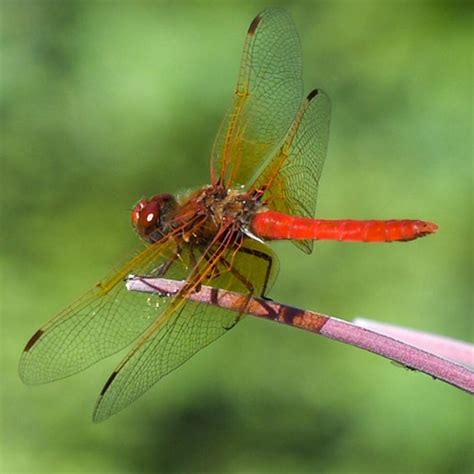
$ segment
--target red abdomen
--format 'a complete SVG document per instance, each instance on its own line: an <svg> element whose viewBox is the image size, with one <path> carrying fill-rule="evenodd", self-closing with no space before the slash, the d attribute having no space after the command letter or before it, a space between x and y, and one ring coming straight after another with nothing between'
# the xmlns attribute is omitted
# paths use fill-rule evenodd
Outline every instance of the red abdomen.
<svg viewBox="0 0 474 474"><path fill-rule="evenodd" d="M265 211L256 214L251 223L251 231L256 235L264 239L271 240L289 239L294 240L331 240L361 242L378 242L409 241L435 232L438 228L436 224L419 220L330 220L316 219L293 216L273 211Z"/></svg>

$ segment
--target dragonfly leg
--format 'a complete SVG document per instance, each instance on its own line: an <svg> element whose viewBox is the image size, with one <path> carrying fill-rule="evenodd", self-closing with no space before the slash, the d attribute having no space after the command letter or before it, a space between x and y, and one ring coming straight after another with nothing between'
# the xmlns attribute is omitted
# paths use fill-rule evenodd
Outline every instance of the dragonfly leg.
<svg viewBox="0 0 474 474"><path fill-rule="evenodd" d="M194 252L194 248L192 244L190 244L189 247L190 261L193 271L193 273L198 273L198 264L196 256ZM201 288L201 282L199 282L194 289L194 292L199 293L199 292Z"/></svg>
<svg viewBox="0 0 474 474"><path fill-rule="evenodd" d="M160 278L164 277L172 265L178 258L180 254L180 248L178 247L171 257L166 261L161 264L150 272L150 274L146 277Z"/></svg>
<svg viewBox="0 0 474 474"><path fill-rule="evenodd" d="M221 271L216 268L214 269L214 273L210 276L210 280L215 279L222 275L226 272L230 272L235 277L247 288L248 292L236 318L230 325L226 327L224 325L224 329L229 330L233 328L240 320L249 301L254 292L254 287L251 282L246 279L242 274L235 269L232 265L225 257L221 257L218 263L225 267L225 271ZM204 254L203 257L209 262L208 256Z"/></svg>
<svg viewBox="0 0 474 474"><path fill-rule="evenodd" d="M240 320L245 312L247 305L255 291L254 285L234 267L232 265L228 260L223 257L219 260L225 268L247 288L248 291L244 301L242 303L238 313L235 319L229 327L223 327L227 330L232 329Z"/></svg>
<svg viewBox="0 0 474 474"><path fill-rule="evenodd" d="M269 281L272 268L273 264L273 260L271 256L265 253L258 250L244 247L241 247L238 251L252 255L265 261L266 265L266 269L263 287L261 292L260 297L267 300L272 300L265 295Z"/></svg>

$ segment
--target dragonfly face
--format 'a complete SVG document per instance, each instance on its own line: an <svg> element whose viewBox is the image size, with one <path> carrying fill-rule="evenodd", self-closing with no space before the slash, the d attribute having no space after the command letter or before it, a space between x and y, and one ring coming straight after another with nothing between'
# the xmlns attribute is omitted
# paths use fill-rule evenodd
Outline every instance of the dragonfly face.
<svg viewBox="0 0 474 474"><path fill-rule="evenodd" d="M148 243L152 243L157 241L167 233L167 225L170 221L177 207L177 200L170 194L159 194L148 200L144 199L140 200L133 208L131 214L131 221L132 225L140 237Z"/></svg>

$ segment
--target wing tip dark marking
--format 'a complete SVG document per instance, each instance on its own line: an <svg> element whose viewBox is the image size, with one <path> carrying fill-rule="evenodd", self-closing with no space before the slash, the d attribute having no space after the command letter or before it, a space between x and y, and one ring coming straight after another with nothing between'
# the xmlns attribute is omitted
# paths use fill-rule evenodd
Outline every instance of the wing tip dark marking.
<svg viewBox="0 0 474 474"><path fill-rule="evenodd" d="M253 19L249 27L248 31L248 35L254 35L255 32L262 19L262 15L260 14Z"/></svg>
<svg viewBox="0 0 474 474"><path fill-rule="evenodd" d="M309 94L308 93L307 100L310 101L315 97L320 94L320 90L318 89L313 89Z"/></svg>
<svg viewBox="0 0 474 474"><path fill-rule="evenodd" d="M29 340L26 345L24 349L24 352L29 352L29 351L34 345L42 335L44 332L44 330L40 329L39 328Z"/></svg>
<svg viewBox="0 0 474 474"><path fill-rule="evenodd" d="M117 375L118 373L118 371L114 371L110 376L103 387L100 393L101 398L102 397L108 389L111 384Z"/></svg>

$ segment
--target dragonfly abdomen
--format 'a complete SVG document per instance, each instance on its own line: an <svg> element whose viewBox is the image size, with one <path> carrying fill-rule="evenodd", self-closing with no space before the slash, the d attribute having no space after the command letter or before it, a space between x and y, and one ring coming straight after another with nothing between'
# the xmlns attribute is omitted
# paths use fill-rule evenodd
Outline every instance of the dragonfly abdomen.
<svg viewBox="0 0 474 474"><path fill-rule="evenodd" d="M266 211L255 214L251 224L251 230L259 237L269 240L280 240L284 239L297 240L331 240L361 242L380 242L409 241L432 233L437 230L436 224L419 220L350 220L346 219L340 220L332 220L316 219L294 216L272 211Z"/></svg>

